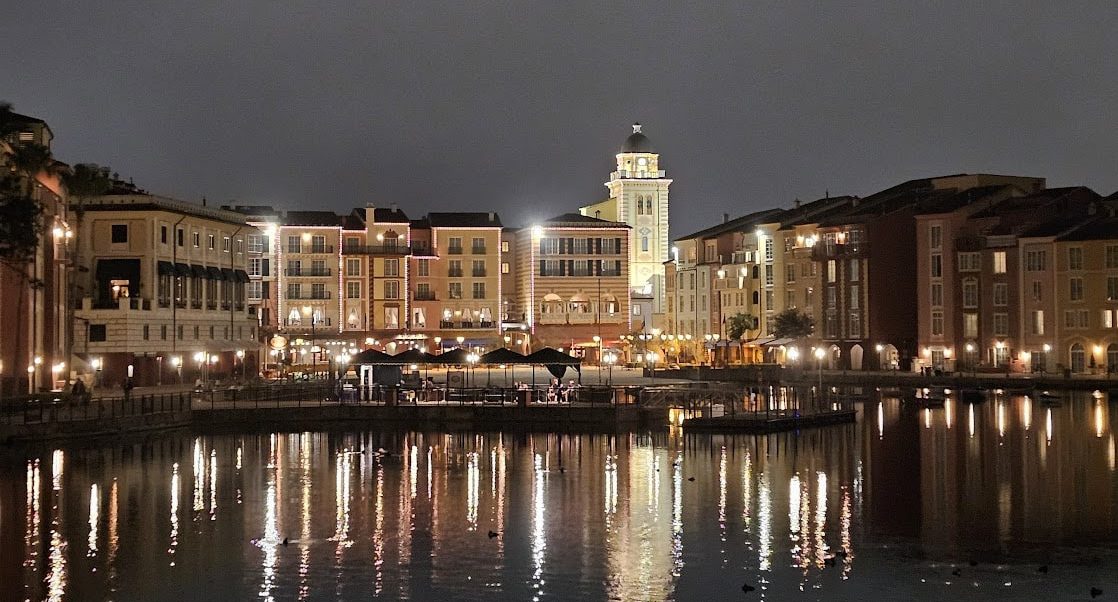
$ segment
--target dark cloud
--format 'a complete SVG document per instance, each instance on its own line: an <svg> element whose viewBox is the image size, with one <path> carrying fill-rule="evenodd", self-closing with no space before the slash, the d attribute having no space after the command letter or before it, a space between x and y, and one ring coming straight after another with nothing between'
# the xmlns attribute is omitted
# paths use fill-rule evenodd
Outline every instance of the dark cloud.
<svg viewBox="0 0 1118 602"><path fill-rule="evenodd" d="M676 234L697 228L721 216L833 193L865 194L906 178L969 170L1047 176L1053 184L1086 184L1105 194L1117 188L1115 117L1118 111L1118 8L1116 3L897 3L688 3L362 2L216 1L193 2L111 2L95 8L56 1L12 3L0 21L0 97L52 123L62 160L106 163L151 190L175 196L342 210L363 204L396 202L412 212L497 208L508 223L525 222L602 198L613 156L634 120L641 120L674 180L672 222Z"/></svg>

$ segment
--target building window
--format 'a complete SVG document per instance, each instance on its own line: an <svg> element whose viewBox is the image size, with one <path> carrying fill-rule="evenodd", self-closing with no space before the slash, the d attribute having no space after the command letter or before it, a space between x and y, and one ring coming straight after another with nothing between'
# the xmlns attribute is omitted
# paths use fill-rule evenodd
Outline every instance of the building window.
<svg viewBox="0 0 1118 602"><path fill-rule="evenodd" d="M1032 281L1032 295L1034 301L1042 301L1042 283L1039 281Z"/></svg>
<svg viewBox="0 0 1118 602"><path fill-rule="evenodd" d="M837 277L836 260L828 260L827 265L827 282L832 283L836 282Z"/></svg>
<svg viewBox="0 0 1118 602"><path fill-rule="evenodd" d="M89 324L88 329L88 342L105 342L107 339L107 325L103 324Z"/></svg>
<svg viewBox="0 0 1118 602"><path fill-rule="evenodd" d="M958 271L963 272L980 271L980 254L976 252L962 252L958 254Z"/></svg>
<svg viewBox="0 0 1118 602"><path fill-rule="evenodd" d="M1043 310L1034 310L1032 313L1032 334L1037 335L1043 335L1045 330L1044 327L1044 314Z"/></svg>
<svg viewBox="0 0 1118 602"><path fill-rule="evenodd" d="M184 241L185 231L181 228L176 229L176 242L177 246L182 247L184 246Z"/></svg>
<svg viewBox="0 0 1118 602"><path fill-rule="evenodd" d="M796 274L795 265L791 264L786 266L786 283L794 283L796 279Z"/></svg>
<svg viewBox="0 0 1118 602"><path fill-rule="evenodd" d="M384 282L384 299L400 299L399 286L399 281L393 280L388 280Z"/></svg>
<svg viewBox="0 0 1118 602"><path fill-rule="evenodd" d="M1107 278L1107 301L1118 301L1118 277L1111 276Z"/></svg>
<svg viewBox="0 0 1118 602"><path fill-rule="evenodd" d="M259 281L249 281L247 288L247 298L251 300L258 300L262 299L263 282Z"/></svg>
<svg viewBox="0 0 1118 602"><path fill-rule="evenodd" d="M1009 332L1009 328L1008 313L993 313L993 320L994 336L1008 336Z"/></svg>
<svg viewBox="0 0 1118 602"><path fill-rule="evenodd" d="M764 246L765 258L766 261L773 261L774 257L774 242L771 237L767 237L764 242Z"/></svg>
<svg viewBox="0 0 1118 602"><path fill-rule="evenodd" d="M969 308L977 307L979 302L978 287L978 281L972 278L964 279L962 286L963 306Z"/></svg>
<svg viewBox="0 0 1118 602"><path fill-rule="evenodd" d="M774 284L773 265L765 265L765 282L766 286L771 286ZM703 279L704 286L706 281Z"/></svg>
<svg viewBox="0 0 1118 602"><path fill-rule="evenodd" d="M250 258L247 267L247 271L250 276L261 276L262 272L262 267L263 259L259 258Z"/></svg>
<svg viewBox="0 0 1118 602"><path fill-rule="evenodd" d="M346 294L347 298L355 299L361 297L361 283L357 281L350 281L346 283Z"/></svg>
<svg viewBox="0 0 1118 602"><path fill-rule="evenodd" d="M166 340L167 338L167 325L165 324L160 326L162 327L160 329L161 333L161 340Z"/></svg>
<svg viewBox="0 0 1118 602"><path fill-rule="evenodd" d="M160 240L161 244L168 244L168 227L165 225L160 225Z"/></svg>
<svg viewBox="0 0 1118 602"><path fill-rule="evenodd" d="M472 237L472 243L471 248L473 254L482 254L486 253L486 248L485 239L482 237Z"/></svg>
<svg viewBox="0 0 1118 602"><path fill-rule="evenodd" d="M931 313L931 334L934 336L943 336L943 312L936 311Z"/></svg>
<svg viewBox="0 0 1118 602"><path fill-rule="evenodd" d="M1069 297L1071 301L1083 301L1083 278L1069 278Z"/></svg>
<svg viewBox="0 0 1118 602"><path fill-rule="evenodd" d="M1070 347L1070 360L1072 372L1081 373L1086 371L1085 350L1082 344L1076 343Z"/></svg>
<svg viewBox="0 0 1118 602"><path fill-rule="evenodd" d="M287 253L301 253L301 238L298 236L287 236Z"/></svg>
<svg viewBox="0 0 1118 602"><path fill-rule="evenodd" d="M993 288L993 304L996 306L1004 306L1008 305L1008 284L1004 283L994 283Z"/></svg>
<svg viewBox="0 0 1118 602"><path fill-rule="evenodd" d="M641 238L641 252L649 252L649 239L646 235Z"/></svg>
<svg viewBox="0 0 1118 602"><path fill-rule="evenodd" d="M1026 251L1026 271L1042 271L1046 269L1046 251L1040 250L1035 251Z"/></svg>
<svg viewBox="0 0 1118 602"><path fill-rule="evenodd" d="M111 224L111 242L115 244L126 243L128 242L128 228L127 224Z"/></svg>
<svg viewBox="0 0 1118 602"><path fill-rule="evenodd" d="M1068 266L1069 270L1083 270L1083 251L1082 247L1070 247L1068 250Z"/></svg>
<svg viewBox="0 0 1118 602"><path fill-rule="evenodd" d="M1105 249L1105 267L1108 269L1118 269L1118 245L1107 245Z"/></svg>
<svg viewBox="0 0 1118 602"><path fill-rule="evenodd" d="M938 254L932 254L930 258L930 273L931 277L936 278L942 277L942 255Z"/></svg>
<svg viewBox="0 0 1118 602"><path fill-rule="evenodd" d="M510 272L510 266L509 262L502 262L501 269L501 273L504 274L509 274Z"/></svg>
<svg viewBox="0 0 1118 602"><path fill-rule="evenodd" d="M384 259L384 275L390 277L395 277L399 276L399 259Z"/></svg>
<svg viewBox="0 0 1118 602"><path fill-rule="evenodd" d="M860 260L856 259L850 259L849 262L849 280L852 282L856 282L860 280Z"/></svg>
<svg viewBox="0 0 1118 602"><path fill-rule="evenodd" d="M1007 272L1006 255L1006 251L998 251L993 253L993 273L998 274L1003 274Z"/></svg>
<svg viewBox="0 0 1118 602"><path fill-rule="evenodd" d="M415 299L420 301L427 300L434 300L434 297L431 291L429 283L419 283L416 287Z"/></svg>
<svg viewBox="0 0 1118 602"><path fill-rule="evenodd" d="M930 285L931 301L931 307L939 307L943 305L943 285L940 283L933 283Z"/></svg>
<svg viewBox="0 0 1118 602"><path fill-rule="evenodd" d="M361 276L361 259L346 259L346 276Z"/></svg>
<svg viewBox="0 0 1118 602"><path fill-rule="evenodd" d="M1101 327L1107 329L1111 329L1115 327L1115 322L1114 318L1115 316L1116 310L1106 309L1102 310L1101 323Z"/></svg>
<svg viewBox="0 0 1118 602"><path fill-rule="evenodd" d="M259 253L263 252L263 248L262 235L250 234L248 237L248 253Z"/></svg>
<svg viewBox="0 0 1118 602"><path fill-rule="evenodd" d="M501 244L501 252L504 253L508 253L510 250L510 245L509 241L502 241Z"/></svg>
<svg viewBox="0 0 1118 602"><path fill-rule="evenodd" d="M430 264L428 259L419 259L417 262L417 275L422 277L426 277L430 275Z"/></svg>
<svg viewBox="0 0 1118 602"><path fill-rule="evenodd" d="M461 282L450 282L448 285L448 299L461 299L463 290Z"/></svg>
<svg viewBox="0 0 1118 602"><path fill-rule="evenodd" d="M473 260L472 265L472 276L477 277L482 277L486 276L485 260ZM575 262L578 263L586 263L584 262Z"/></svg>
<svg viewBox="0 0 1118 602"><path fill-rule="evenodd" d="M315 235L311 237L311 253L327 253L326 240L324 235ZM225 250L228 251L228 238L226 238Z"/></svg>
<svg viewBox="0 0 1118 602"><path fill-rule="evenodd" d="M850 293L849 308L855 310L860 309L860 285L851 285L849 288Z"/></svg>
<svg viewBox="0 0 1118 602"><path fill-rule="evenodd" d="M937 249L942 248L942 226L934 225L929 227L930 248Z"/></svg>
<svg viewBox="0 0 1118 602"><path fill-rule="evenodd" d="M978 336L978 314L974 313L963 313L963 337L974 338Z"/></svg>
<svg viewBox="0 0 1118 602"><path fill-rule="evenodd" d="M449 237L448 242L448 253L455 254L460 254L463 252L462 241L462 237Z"/></svg>
<svg viewBox="0 0 1118 602"><path fill-rule="evenodd" d="M485 283L483 282L474 282L472 285L472 299L486 299Z"/></svg>

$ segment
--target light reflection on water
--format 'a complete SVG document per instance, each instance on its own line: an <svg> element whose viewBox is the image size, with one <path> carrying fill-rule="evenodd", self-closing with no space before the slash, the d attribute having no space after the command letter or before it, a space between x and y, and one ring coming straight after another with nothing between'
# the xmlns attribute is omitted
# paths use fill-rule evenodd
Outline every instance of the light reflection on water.
<svg viewBox="0 0 1118 602"><path fill-rule="evenodd" d="M0 476L0 507L22 525L0 529L3 584L21 582L26 599L175 599L161 588L193 592L192 598L328 600L338 598L425 599L719 599L741 595L741 583L751 583L769 598L793 597L802 592L835 600L877 595L981 599L1074 595L1086 580L1117 591L1118 557L1106 547L1118 538L1118 475L1115 471L1115 428L1108 401L1081 396L1044 409L1043 435L1032 429L1034 400L1007 395L978 404L949 402L930 409L888 398L865 403L869 423L763 437L683 434L678 429L654 434L570 435L475 433L324 433L158 437L143 443L27 452ZM953 564L974 558L983 563L961 582L982 584L977 589L946 585ZM1061 567L1041 583L1033 565L1042 562Z"/></svg>

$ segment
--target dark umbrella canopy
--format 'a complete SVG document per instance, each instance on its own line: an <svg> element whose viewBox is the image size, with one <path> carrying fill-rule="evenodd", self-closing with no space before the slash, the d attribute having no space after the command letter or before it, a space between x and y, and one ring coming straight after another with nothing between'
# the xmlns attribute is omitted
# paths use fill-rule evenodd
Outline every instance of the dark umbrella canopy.
<svg viewBox="0 0 1118 602"><path fill-rule="evenodd" d="M432 363L434 357L417 349L412 348L392 356L393 361L402 365L419 364L427 364Z"/></svg>
<svg viewBox="0 0 1118 602"><path fill-rule="evenodd" d="M351 364L368 365L380 365L393 363L392 356L382 352L372 349L366 349L352 357Z"/></svg>
<svg viewBox="0 0 1118 602"><path fill-rule="evenodd" d="M457 348L433 357L432 363L444 365L464 365L468 363L466 359L469 352L465 349L461 348Z"/></svg>
<svg viewBox="0 0 1118 602"><path fill-rule="evenodd" d="M582 363L580 359L561 352L555 349L549 347L545 347L527 356L528 361L533 364L547 365L578 366Z"/></svg>
<svg viewBox="0 0 1118 602"><path fill-rule="evenodd" d="M480 363L490 365L530 364L531 363L526 356L505 348L497 348L481 356Z"/></svg>

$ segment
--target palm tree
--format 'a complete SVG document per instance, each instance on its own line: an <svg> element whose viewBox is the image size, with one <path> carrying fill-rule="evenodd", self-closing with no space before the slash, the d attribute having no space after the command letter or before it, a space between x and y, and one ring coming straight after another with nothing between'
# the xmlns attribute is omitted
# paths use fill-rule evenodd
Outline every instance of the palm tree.
<svg viewBox="0 0 1118 602"><path fill-rule="evenodd" d="M727 324L727 333L730 339L735 340L741 340L748 331L755 330L759 327L759 319L751 314L737 313L729 318Z"/></svg>

